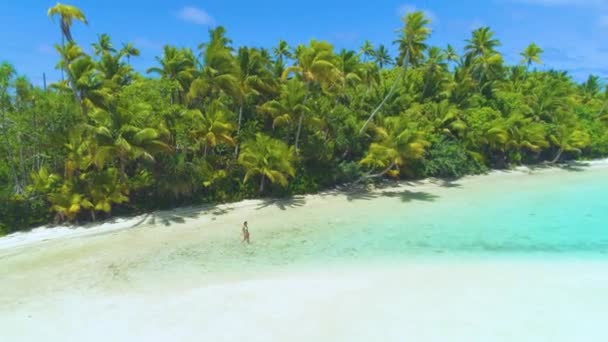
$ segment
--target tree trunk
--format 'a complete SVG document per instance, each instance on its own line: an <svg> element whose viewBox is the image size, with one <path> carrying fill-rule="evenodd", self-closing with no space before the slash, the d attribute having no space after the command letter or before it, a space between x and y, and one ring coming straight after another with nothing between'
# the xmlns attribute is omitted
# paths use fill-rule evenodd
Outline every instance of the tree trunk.
<svg viewBox="0 0 608 342"><path fill-rule="evenodd" d="M296 136L295 143L295 147L297 153L299 150L299 142L301 131L303 120L304 114L301 114L299 118L298 126Z"/></svg>
<svg viewBox="0 0 608 342"><path fill-rule="evenodd" d="M208 153L208 144L205 144L204 149L204 157L207 157Z"/></svg>
<svg viewBox="0 0 608 342"><path fill-rule="evenodd" d="M261 195L263 193L265 184L265 177L266 179L265 175L262 174L261 179L260 188L259 190Z"/></svg>
<svg viewBox="0 0 608 342"><path fill-rule="evenodd" d="M353 184L356 184L366 179L377 178L382 177L392 169L396 166L396 163L393 161L388 167L381 172L376 174L368 175L366 175L362 177Z"/></svg>
<svg viewBox="0 0 608 342"><path fill-rule="evenodd" d="M64 69L65 68L67 68L67 65L64 65L64 68L62 68L61 69L61 77L62 83L65 79L64 72ZM65 37L62 33L62 48L65 53Z"/></svg>
<svg viewBox="0 0 608 342"><path fill-rule="evenodd" d="M403 70L393 84L389 91L389 92L383 100L374 111L373 111L368 119L362 127L359 132L359 134L362 134L378 112L394 92L399 81L404 77L408 67L409 61L409 48L404 60Z"/></svg>
<svg viewBox="0 0 608 342"><path fill-rule="evenodd" d="M558 162L562 155L564 151L563 152L563 148L560 148L556 156L551 162L552 164L553 162L553 164Z"/></svg>
<svg viewBox="0 0 608 342"><path fill-rule="evenodd" d="M235 158L238 158L240 145L240 138L239 140L242 122L243 110L243 105L241 102L239 109L239 116L238 120L237 133L236 138L237 136L237 140L235 148Z"/></svg>
<svg viewBox="0 0 608 342"><path fill-rule="evenodd" d="M95 211L93 208L91 211L91 217L93 222L96 222L96 216Z"/></svg>

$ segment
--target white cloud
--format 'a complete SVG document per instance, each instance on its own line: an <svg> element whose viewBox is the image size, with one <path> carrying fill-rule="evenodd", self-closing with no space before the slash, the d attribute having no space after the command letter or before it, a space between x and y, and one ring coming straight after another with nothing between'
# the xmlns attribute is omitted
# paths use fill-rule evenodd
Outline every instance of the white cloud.
<svg viewBox="0 0 608 342"><path fill-rule="evenodd" d="M214 24L214 19L207 12L202 9L195 7L190 6L186 6L177 12L177 17L182 20L186 22L192 23L198 25L202 25L209 26Z"/></svg>
<svg viewBox="0 0 608 342"><path fill-rule="evenodd" d="M409 13L416 11L423 11L427 18L428 18L434 23L438 22L438 18L435 13L430 10L417 8L415 5L405 4L404 4L397 9L397 13L399 16L403 16Z"/></svg>

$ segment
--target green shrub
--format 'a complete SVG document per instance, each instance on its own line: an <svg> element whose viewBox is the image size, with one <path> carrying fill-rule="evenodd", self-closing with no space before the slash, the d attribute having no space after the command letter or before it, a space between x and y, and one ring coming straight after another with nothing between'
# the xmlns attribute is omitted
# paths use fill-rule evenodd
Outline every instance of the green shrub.
<svg viewBox="0 0 608 342"><path fill-rule="evenodd" d="M454 178L461 177L468 174L479 174L487 171L487 167L477 161L469 155L464 147L453 140L442 139L432 144L426 155L423 164L424 176L429 177Z"/></svg>

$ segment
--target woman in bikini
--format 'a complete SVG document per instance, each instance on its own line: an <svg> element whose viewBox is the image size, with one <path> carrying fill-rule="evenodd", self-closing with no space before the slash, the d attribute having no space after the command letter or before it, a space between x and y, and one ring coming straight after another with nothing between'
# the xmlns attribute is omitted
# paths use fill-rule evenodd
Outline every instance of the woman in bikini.
<svg viewBox="0 0 608 342"><path fill-rule="evenodd" d="M247 242L249 245L250 241L250 233L249 233L247 221L245 221L242 228L243 239L242 242Z"/></svg>

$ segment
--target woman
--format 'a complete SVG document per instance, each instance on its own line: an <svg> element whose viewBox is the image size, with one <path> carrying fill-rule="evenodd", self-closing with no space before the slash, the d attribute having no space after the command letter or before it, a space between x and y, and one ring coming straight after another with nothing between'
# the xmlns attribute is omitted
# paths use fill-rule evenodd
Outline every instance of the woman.
<svg viewBox="0 0 608 342"><path fill-rule="evenodd" d="M245 221L242 228L243 239L242 242L247 242L249 245L250 241L250 233L249 233L247 221Z"/></svg>

